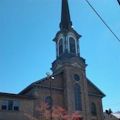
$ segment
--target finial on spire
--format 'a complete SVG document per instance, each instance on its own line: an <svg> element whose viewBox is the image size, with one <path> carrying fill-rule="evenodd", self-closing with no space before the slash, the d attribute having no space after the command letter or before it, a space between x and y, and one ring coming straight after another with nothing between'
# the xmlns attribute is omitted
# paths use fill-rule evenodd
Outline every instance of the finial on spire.
<svg viewBox="0 0 120 120"><path fill-rule="evenodd" d="M70 16L69 8L68 4L68 0L62 0L62 5L61 16L60 29L63 30L63 29L68 30L72 27L72 24Z"/></svg>

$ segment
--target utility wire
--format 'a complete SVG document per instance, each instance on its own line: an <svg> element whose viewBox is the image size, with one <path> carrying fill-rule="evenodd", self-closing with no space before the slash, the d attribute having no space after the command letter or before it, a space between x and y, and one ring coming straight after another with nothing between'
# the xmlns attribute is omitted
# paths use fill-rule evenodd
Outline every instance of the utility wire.
<svg viewBox="0 0 120 120"><path fill-rule="evenodd" d="M120 0L117 0L119 4L120 6Z"/></svg>
<svg viewBox="0 0 120 120"><path fill-rule="evenodd" d="M118 41L120 42L120 39L118 37L113 31L110 27L104 20L100 15L90 3L88 0L85 0L87 3L95 13L103 23L109 30Z"/></svg>

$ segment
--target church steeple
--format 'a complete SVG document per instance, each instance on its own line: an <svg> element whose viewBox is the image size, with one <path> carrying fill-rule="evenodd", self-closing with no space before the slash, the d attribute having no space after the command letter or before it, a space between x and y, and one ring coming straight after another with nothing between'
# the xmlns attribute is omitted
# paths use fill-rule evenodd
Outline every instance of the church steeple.
<svg viewBox="0 0 120 120"><path fill-rule="evenodd" d="M64 58L76 57L80 56L79 51L79 41L80 35L72 28L72 24L70 16L69 6L68 4L68 0L62 0L61 13L60 29L59 32L58 31L54 40L56 44L56 55L57 59L61 58L65 59Z"/></svg>
<svg viewBox="0 0 120 120"><path fill-rule="evenodd" d="M61 12L61 16L60 29L63 30L69 30L72 26L72 24L70 16L69 8L68 4L68 0L62 0L62 7Z"/></svg>

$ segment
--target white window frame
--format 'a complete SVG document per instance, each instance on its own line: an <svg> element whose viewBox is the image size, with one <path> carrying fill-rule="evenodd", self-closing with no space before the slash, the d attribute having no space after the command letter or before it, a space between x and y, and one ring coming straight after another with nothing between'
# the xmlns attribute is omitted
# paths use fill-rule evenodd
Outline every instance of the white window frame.
<svg viewBox="0 0 120 120"><path fill-rule="evenodd" d="M8 99L8 100L5 99L5 100L3 100L1 101L1 110L2 110L2 107L4 105L6 106L6 110L8 111L9 110L9 111L17 111L17 110L14 109L14 107L18 107L20 109L20 101L19 100L11 100L11 99ZM9 101L12 101L13 102L12 109L11 110L9 110ZM19 110L18 111L19 111Z"/></svg>
<svg viewBox="0 0 120 120"><path fill-rule="evenodd" d="M65 44L65 39L63 35L60 35L58 40L57 43L57 56L59 57L60 56L59 53L59 43L62 38L63 51L63 54L65 50L65 46L64 42Z"/></svg>
<svg viewBox="0 0 120 120"><path fill-rule="evenodd" d="M71 34L68 34L67 41L68 39L68 51L70 54L70 38L73 38L75 41L75 49L76 55L78 53L77 48L77 41L75 37Z"/></svg>

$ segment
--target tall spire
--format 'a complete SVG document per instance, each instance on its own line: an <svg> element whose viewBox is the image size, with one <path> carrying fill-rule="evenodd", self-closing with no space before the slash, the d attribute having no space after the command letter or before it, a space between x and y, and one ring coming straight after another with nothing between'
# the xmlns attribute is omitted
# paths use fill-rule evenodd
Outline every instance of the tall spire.
<svg viewBox="0 0 120 120"><path fill-rule="evenodd" d="M68 4L68 0L62 0L62 7L61 16L60 29L63 30L64 29L65 30L69 30L72 26L72 24L70 16L69 8Z"/></svg>

